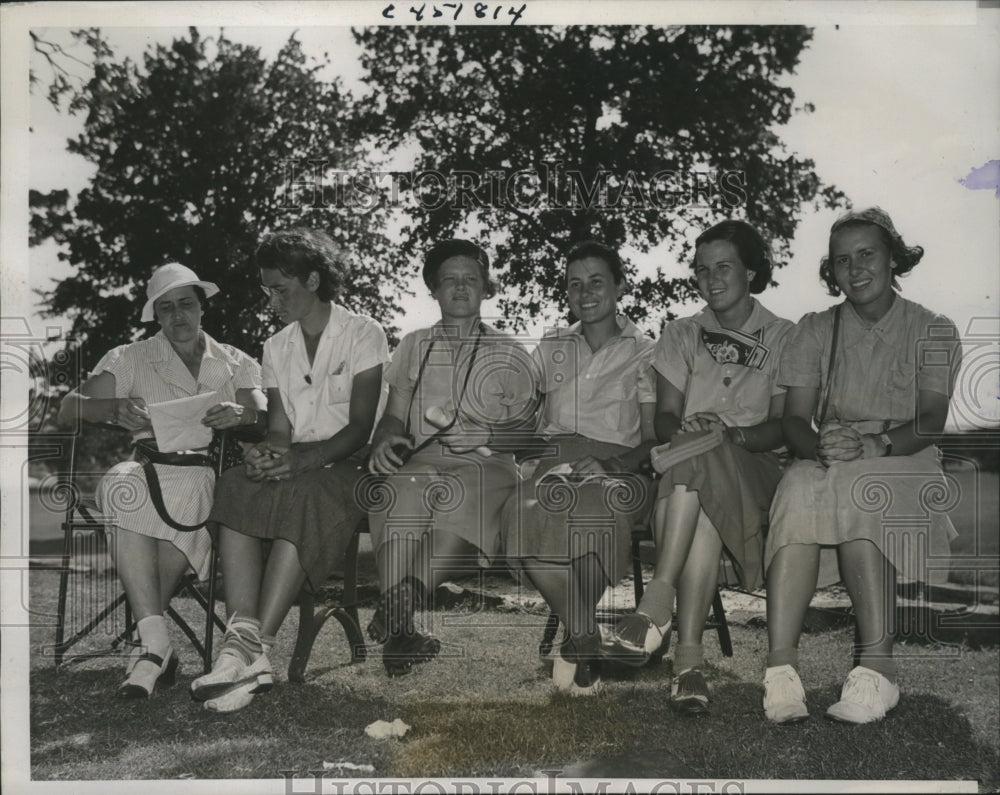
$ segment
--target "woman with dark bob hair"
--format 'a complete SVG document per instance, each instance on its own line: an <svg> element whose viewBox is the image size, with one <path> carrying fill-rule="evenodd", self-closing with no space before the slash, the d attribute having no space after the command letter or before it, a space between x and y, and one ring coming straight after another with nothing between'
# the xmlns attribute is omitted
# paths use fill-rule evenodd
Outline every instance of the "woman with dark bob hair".
<svg viewBox="0 0 1000 795"><path fill-rule="evenodd" d="M621 259L615 250L593 240L575 245L564 260L568 307L579 322L547 332L532 354L539 373L542 404L538 425L537 467L505 504L502 522L507 560L537 588L566 629L565 639L553 661L553 681L556 688L577 695L596 693L600 686L600 635L596 621L596 607L607 586L616 584L630 568L632 524L648 514L647 495L652 497L652 480L639 473L654 443L655 391L651 364L654 345L628 318L618 314L618 300L628 287ZM568 481L553 480L551 473L558 466Z"/></svg>
<svg viewBox="0 0 1000 795"><path fill-rule="evenodd" d="M834 297L843 294L846 300L823 312L805 314L790 336L781 363L778 383L788 388L783 425L787 444L798 460L788 468L775 494L765 555L769 646L763 706L768 719L781 724L808 718L804 689L797 673L799 640L806 610L817 585L821 548L835 548L840 570L857 616L859 664L850 671L838 702L829 707L826 716L842 722L865 723L879 720L899 702L890 620L895 614L896 576L927 581L931 575L946 576L945 567L930 568L928 558L946 559L955 531L946 512L948 491L933 442L944 426L962 349L953 322L897 295L897 277L907 273L922 259L923 248L906 246L887 213L876 207L840 216L831 227L828 252L819 271ZM889 505L893 517L930 517L930 521L886 523Z"/></svg>
<svg viewBox="0 0 1000 795"><path fill-rule="evenodd" d="M657 344L653 366L657 373L656 434L675 452L686 448L692 454L661 473L653 520L657 551L656 570L635 613L620 620L615 629L613 652L629 664L642 665L652 653L666 646L676 596L679 641L674 660L671 705L678 713L695 714L708 710L709 692L704 676L702 638L706 619L717 585L721 554L725 553L744 588L757 588L763 580L763 529L773 493L782 473L777 449L783 445L780 423L785 395L776 382L778 360L791 323L772 314L753 297L769 284L772 268L767 244L756 230L744 221L728 220L711 227L696 239L693 271L706 307L693 316L667 323Z"/></svg>
<svg viewBox="0 0 1000 795"><path fill-rule="evenodd" d="M373 319L353 313L336 303L348 273L340 248L324 232L296 227L266 236L254 256L271 309L286 326L264 343L262 381L268 398L268 436L246 454L246 467L230 469L220 479L210 520L220 525L220 548L229 621L222 649L211 672L192 682L192 695L211 711L228 712L242 708L273 685L273 670L267 654L294 599L303 587L315 591L342 561L347 543L363 515L354 498L354 487L363 470L363 450L370 437L382 393L382 368L389 358L385 333Z"/></svg>
<svg viewBox="0 0 1000 795"><path fill-rule="evenodd" d="M499 514L516 483L514 456L503 452L505 434L533 419L534 378L530 358L519 342L482 322L480 314L481 301L492 294L487 253L469 240L445 240L432 247L425 256L423 278L440 309L440 322L404 336L385 375L389 386L388 405L373 437L370 469L385 478L374 483L383 500L372 494L369 521L383 599L366 631L375 642L384 643L383 662L390 677L408 672L413 664L434 658L441 646L435 637L416 631L413 613L450 573L488 565L500 555Z"/></svg>

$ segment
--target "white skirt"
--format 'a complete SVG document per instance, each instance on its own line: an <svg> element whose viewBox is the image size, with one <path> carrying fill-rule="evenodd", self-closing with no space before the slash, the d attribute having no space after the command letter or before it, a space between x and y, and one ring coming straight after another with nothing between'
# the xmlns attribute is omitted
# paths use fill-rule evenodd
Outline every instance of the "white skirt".
<svg viewBox="0 0 1000 795"><path fill-rule="evenodd" d="M947 581L951 540L958 535L947 513L957 506L961 493L959 483L941 470L939 449L931 446L913 455L834 463L827 469L814 460L798 460L788 468L778 486L770 511L770 524L765 551L765 569L769 567L777 550L789 544L815 544L835 546L851 540L864 539L872 541L895 568L901 580L940 583Z"/></svg>
<svg viewBox="0 0 1000 795"><path fill-rule="evenodd" d="M101 479L96 496L97 503L107 525L170 542L184 554L200 580L207 579L212 547L210 533L203 527L195 531L183 532L173 529L161 519L150 497L145 475L140 464L134 461L126 461L113 466ZM190 526L203 522L208 518L213 501L215 474L209 467L179 467L156 464L155 469L159 479L164 503L171 518L178 523Z"/></svg>

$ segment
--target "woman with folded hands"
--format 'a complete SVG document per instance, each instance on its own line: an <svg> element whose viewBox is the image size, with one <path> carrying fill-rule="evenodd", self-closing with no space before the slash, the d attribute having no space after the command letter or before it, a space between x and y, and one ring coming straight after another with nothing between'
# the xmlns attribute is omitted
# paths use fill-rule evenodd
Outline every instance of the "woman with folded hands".
<svg viewBox="0 0 1000 795"><path fill-rule="evenodd" d="M247 453L245 468L231 468L220 479L210 520L218 523L228 622L222 648L211 672L193 681L191 695L210 711L231 712L245 707L274 684L273 670L268 656L278 630L300 590L316 591L343 561L345 550L363 514L354 497L355 484L363 472L364 450L372 430L382 394L382 367L388 360L387 340L381 326L372 319L352 312L336 303L349 275L343 254L326 233L306 228L295 228L267 235L254 255L272 311L287 325L264 343L262 379L267 395L269 425L266 438Z"/></svg>
<svg viewBox="0 0 1000 795"><path fill-rule="evenodd" d="M260 367L254 359L231 346L218 343L200 328L208 298L220 292L215 284L200 280L192 270L175 262L156 269L149 282L141 321L158 323L161 329L151 338L116 347L102 357L83 386L64 397L59 414L63 424L79 418L87 422L116 424L132 432L135 441L155 439L147 405L214 392L220 401L207 410L201 423L214 430L245 428L264 422L264 397L260 390ZM157 483L149 483L141 462L135 459L117 464L102 478L96 495L100 511L108 518L110 550L138 628L139 643L128 659L125 682L117 689L118 696L129 699L149 698L157 687L173 683L178 663L163 615L184 574L191 568L203 580L208 574L213 541L204 526L212 504L216 476L210 467L158 463L155 447L148 454ZM160 489L164 517L150 497L152 489Z"/></svg>
<svg viewBox="0 0 1000 795"><path fill-rule="evenodd" d="M608 652L633 665L642 665L654 652L666 650L676 598L679 642L674 657L670 704L678 713L691 714L707 711L709 701L701 636L718 582L721 555L725 553L745 589L762 584L763 529L771 499L782 472L776 451L783 444L780 421L785 395L775 382L782 347L792 324L772 314L753 297L769 285L772 269L768 247L758 232L744 221L726 220L703 232L695 241L694 276L706 306L695 315L667 323L657 344L653 365L657 375L655 433L676 455L690 445L699 452L672 465L660 475L653 522L657 561L655 571L635 612L618 621Z"/></svg>
<svg viewBox="0 0 1000 795"><path fill-rule="evenodd" d="M822 547L835 548L841 574L853 607L858 627L858 664L849 671L839 700L828 708L826 717L849 724L879 721L899 703L893 629L897 577L921 581L947 577L946 560L955 531L946 509L950 496L934 441L945 425L962 346L952 321L900 296L897 280L921 262L923 248L906 246L887 213L877 207L847 213L834 222L819 273L831 295L846 299L825 311L804 315L791 334L781 362L779 382L788 389L783 426L788 445L797 458L784 475L773 501L766 549L768 650L763 705L767 719L780 724L807 719L806 695L798 674L798 647L806 611L816 588ZM922 518L900 523L898 517ZM895 520L885 521L890 507Z"/></svg>

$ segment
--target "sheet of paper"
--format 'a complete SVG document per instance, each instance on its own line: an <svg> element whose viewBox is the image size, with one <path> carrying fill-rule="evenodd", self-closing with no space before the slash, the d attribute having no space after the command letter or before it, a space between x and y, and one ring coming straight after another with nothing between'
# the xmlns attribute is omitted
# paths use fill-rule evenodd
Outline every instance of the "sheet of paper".
<svg viewBox="0 0 1000 795"><path fill-rule="evenodd" d="M217 392L210 392L188 397L147 405L159 451L166 452L173 452L203 448L209 445L212 439L212 429L200 423L208 409L220 402Z"/></svg>

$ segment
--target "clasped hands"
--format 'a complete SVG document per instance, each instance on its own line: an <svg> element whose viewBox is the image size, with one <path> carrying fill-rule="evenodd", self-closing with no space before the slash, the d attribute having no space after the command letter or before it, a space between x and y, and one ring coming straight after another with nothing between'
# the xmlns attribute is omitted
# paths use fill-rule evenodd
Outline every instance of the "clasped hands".
<svg viewBox="0 0 1000 795"><path fill-rule="evenodd" d="M833 463L881 457L885 453L882 443L874 435L862 435L855 429L832 422L827 422L820 429L816 449L816 458L823 466L828 467Z"/></svg>
<svg viewBox="0 0 1000 795"><path fill-rule="evenodd" d="M276 481L287 480L301 473L322 467L323 463L315 449L307 445L284 445L273 441L265 440L248 449L244 456L247 478L252 481Z"/></svg>

